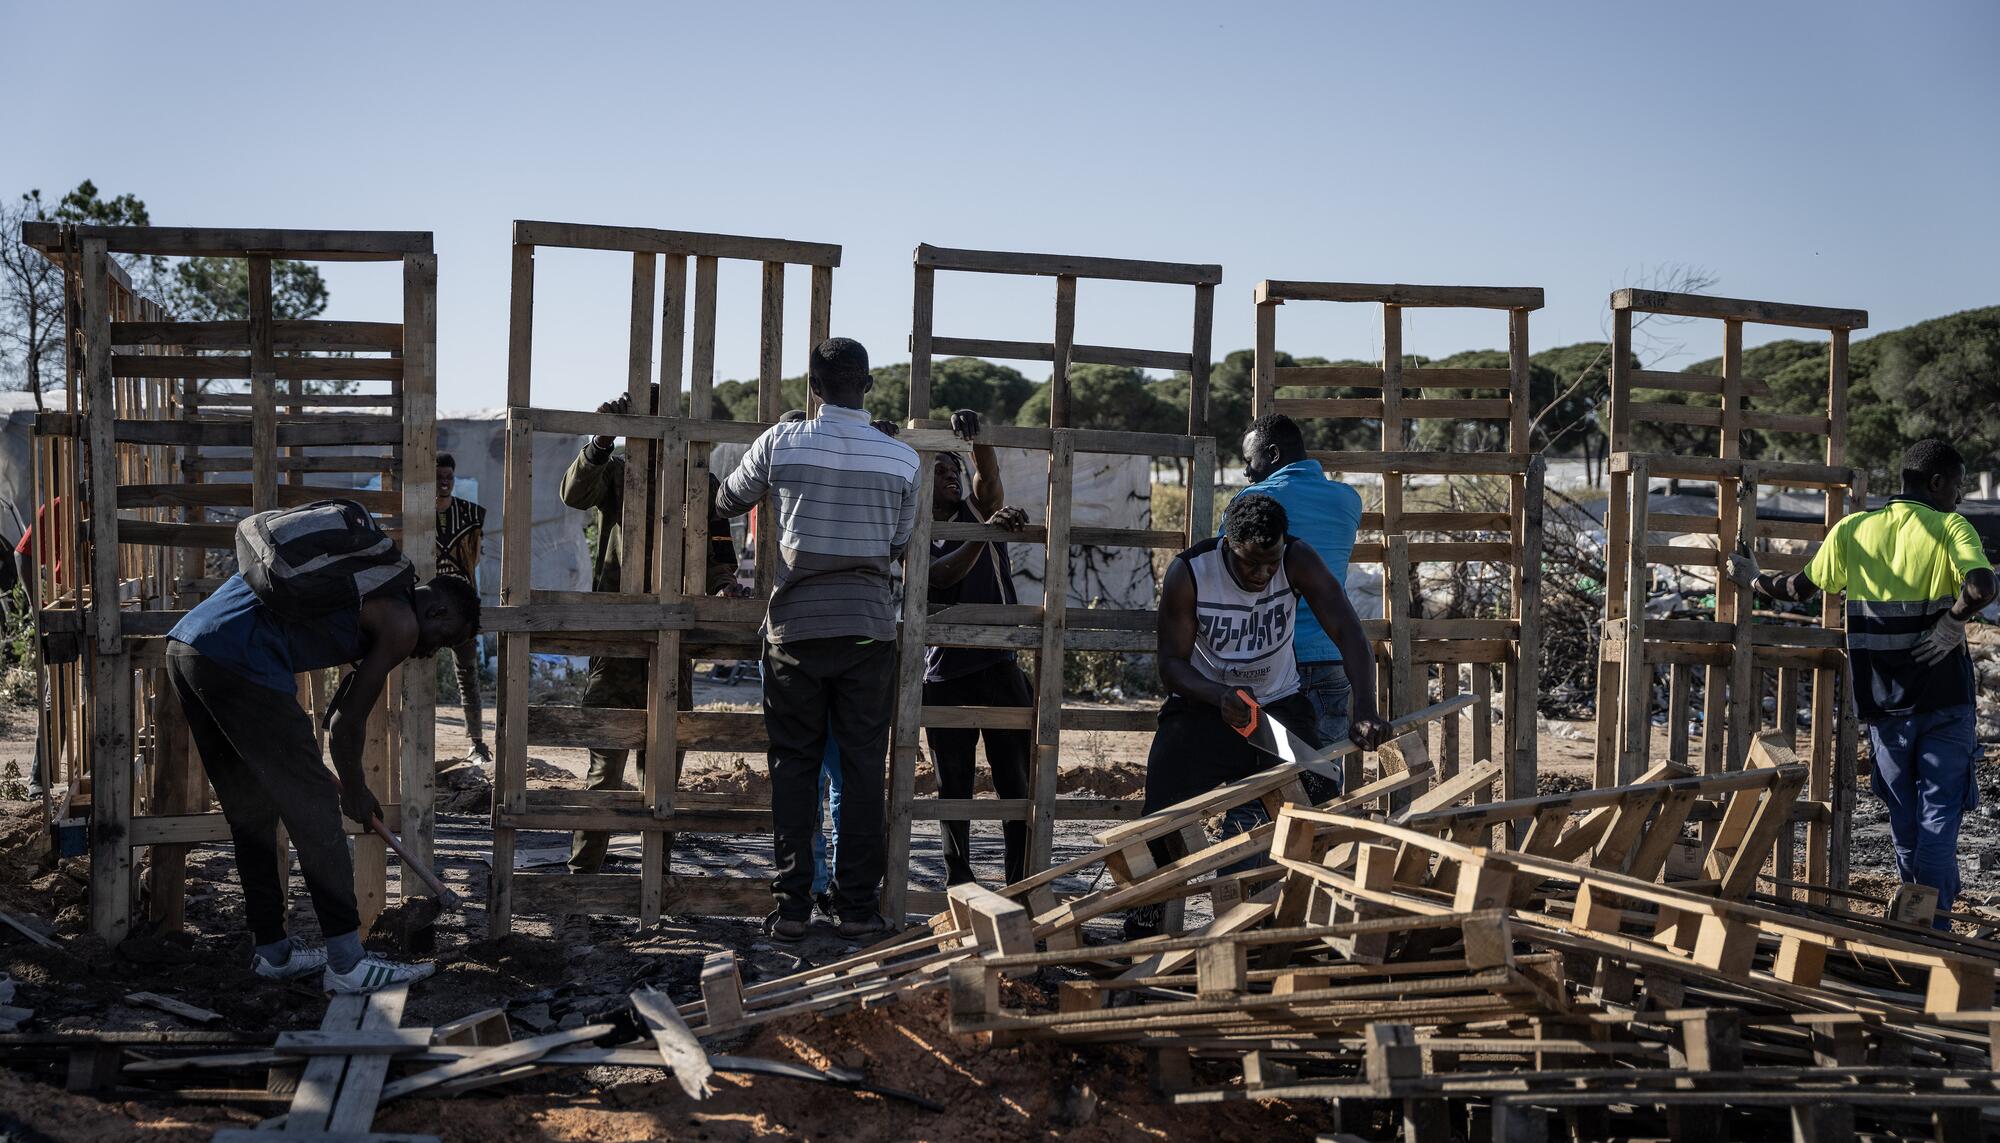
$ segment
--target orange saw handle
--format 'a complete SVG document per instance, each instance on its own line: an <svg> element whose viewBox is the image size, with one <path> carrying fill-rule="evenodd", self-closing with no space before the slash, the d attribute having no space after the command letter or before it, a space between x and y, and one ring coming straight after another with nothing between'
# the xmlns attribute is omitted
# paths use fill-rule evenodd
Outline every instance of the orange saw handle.
<svg viewBox="0 0 2000 1143"><path fill-rule="evenodd" d="M1261 708L1247 690L1237 688L1234 693L1247 704L1250 710L1250 718L1246 725L1239 727L1231 727L1240 735L1247 739L1253 735L1261 720Z"/></svg>

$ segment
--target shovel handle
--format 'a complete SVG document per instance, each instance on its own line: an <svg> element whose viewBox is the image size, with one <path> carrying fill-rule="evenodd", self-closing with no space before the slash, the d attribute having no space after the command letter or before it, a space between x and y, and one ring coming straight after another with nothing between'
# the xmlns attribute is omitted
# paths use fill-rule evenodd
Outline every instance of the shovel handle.
<svg viewBox="0 0 2000 1143"><path fill-rule="evenodd" d="M390 831L379 816L372 816L370 823L372 828L394 851L400 859L405 870L414 872L423 883L432 890L439 902L449 908L458 908L461 903L457 894L443 884L427 866L416 860L409 854L395 834Z"/></svg>

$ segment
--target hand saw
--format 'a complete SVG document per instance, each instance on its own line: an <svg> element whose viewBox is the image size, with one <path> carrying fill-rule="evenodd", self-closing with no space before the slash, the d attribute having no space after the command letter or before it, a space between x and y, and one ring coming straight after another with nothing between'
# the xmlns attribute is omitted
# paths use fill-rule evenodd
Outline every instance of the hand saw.
<svg viewBox="0 0 2000 1143"><path fill-rule="evenodd" d="M1250 708L1250 720L1245 726L1233 728L1253 746L1266 753L1325 777L1340 785L1344 779L1343 767L1330 761L1336 753L1344 754L1353 747L1350 741L1343 741L1327 748L1314 747L1306 740L1295 734L1280 721L1266 711L1242 688L1235 692Z"/></svg>

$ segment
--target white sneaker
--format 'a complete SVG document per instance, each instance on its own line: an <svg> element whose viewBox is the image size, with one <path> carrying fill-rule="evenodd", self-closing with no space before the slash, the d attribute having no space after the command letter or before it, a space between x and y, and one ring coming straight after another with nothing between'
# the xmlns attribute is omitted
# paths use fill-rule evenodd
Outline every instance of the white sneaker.
<svg viewBox="0 0 2000 1143"><path fill-rule="evenodd" d="M275 964L267 960L261 955L253 953L253 967L258 976L273 979L297 979L322 970L327 964L327 955L323 947L303 948L294 945L291 949L287 960L281 964Z"/></svg>
<svg viewBox="0 0 2000 1143"><path fill-rule="evenodd" d="M410 984L429 978L435 971L435 965L430 963L417 963L405 964L370 955L366 956L347 973L339 973L327 966L323 976L323 991L329 994L363 994L398 985Z"/></svg>

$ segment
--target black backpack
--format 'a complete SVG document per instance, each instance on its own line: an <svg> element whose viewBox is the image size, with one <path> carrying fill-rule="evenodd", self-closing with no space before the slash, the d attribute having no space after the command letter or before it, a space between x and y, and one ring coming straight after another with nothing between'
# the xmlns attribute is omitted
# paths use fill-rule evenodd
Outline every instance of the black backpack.
<svg viewBox="0 0 2000 1143"><path fill-rule="evenodd" d="M380 594L412 591L417 584L414 566L362 505L350 500L330 499L295 508L269 511L249 516L238 524L235 541L239 572L259 600L282 618L300 623L357 606L365 599Z"/></svg>

